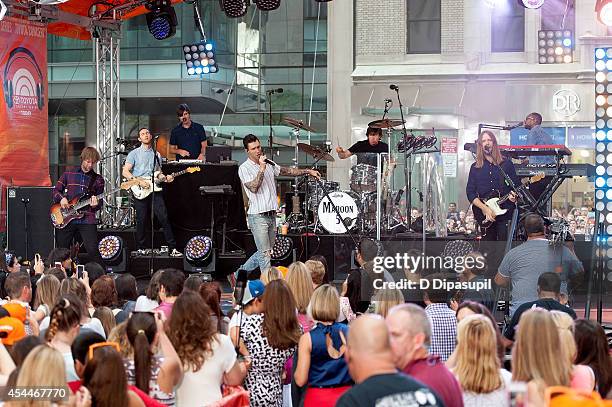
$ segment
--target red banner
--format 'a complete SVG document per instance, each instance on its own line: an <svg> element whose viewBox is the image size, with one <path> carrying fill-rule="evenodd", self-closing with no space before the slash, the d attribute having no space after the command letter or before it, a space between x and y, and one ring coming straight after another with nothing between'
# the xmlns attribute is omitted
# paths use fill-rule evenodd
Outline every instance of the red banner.
<svg viewBox="0 0 612 407"><path fill-rule="evenodd" d="M48 95L47 66L47 32L45 24L16 18L9 17L0 21L0 64L2 75L2 98L0 102L0 183L2 187L2 214L5 215L5 185L30 186L50 186L48 150L48 112L47 99ZM0 230L4 229L5 222L3 218L0 224Z"/></svg>

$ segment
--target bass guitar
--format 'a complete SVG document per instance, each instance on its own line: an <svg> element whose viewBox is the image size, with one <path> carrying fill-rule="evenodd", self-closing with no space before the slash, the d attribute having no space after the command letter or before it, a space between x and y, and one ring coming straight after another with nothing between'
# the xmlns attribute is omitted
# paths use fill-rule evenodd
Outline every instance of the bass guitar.
<svg viewBox="0 0 612 407"><path fill-rule="evenodd" d="M483 202L493 211L496 217L507 213L508 209L502 209L501 205L509 199L510 193L500 197L500 191L494 190ZM474 205L472 207L474 218L481 228L487 228L491 226L493 222L487 219L482 210ZM522 180L520 186L516 189L522 189L527 185L541 180L546 176L542 171L533 176Z"/></svg>
<svg viewBox="0 0 612 407"><path fill-rule="evenodd" d="M153 174L156 181L154 184L150 178L144 178L140 177L132 179L136 180L136 184L130 188L133 194L134 198L141 200L147 198L153 191L158 192L162 190L161 184L166 181L158 181L158 177L163 173L161 171L157 171ZM188 173L192 173L200 171L201 169L198 165L193 167L189 167L181 171L170 174L171 177L175 178L181 175Z"/></svg>
<svg viewBox="0 0 612 407"><path fill-rule="evenodd" d="M91 196L87 195L82 195L84 196L76 197L69 201L69 208L62 208L60 203L52 205L50 209L50 216L53 226L58 229L62 229L68 225L72 220L81 218L86 214L80 210L90 205ZM135 180L132 180L121 183L120 187L108 192L96 195L97 200L101 200L108 196L109 196L120 190L126 190L139 182Z"/></svg>

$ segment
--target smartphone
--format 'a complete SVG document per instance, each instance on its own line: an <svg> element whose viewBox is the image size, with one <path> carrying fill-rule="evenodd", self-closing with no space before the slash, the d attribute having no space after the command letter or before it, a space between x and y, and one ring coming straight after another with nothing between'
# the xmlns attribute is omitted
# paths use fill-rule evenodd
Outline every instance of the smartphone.
<svg viewBox="0 0 612 407"><path fill-rule="evenodd" d="M83 278L83 275L85 270L85 266L83 265L77 265L76 268L77 274L77 278L79 279Z"/></svg>
<svg viewBox="0 0 612 407"><path fill-rule="evenodd" d="M55 262L54 265L54 267L58 268L62 268L62 263L60 262Z"/></svg>
<svg viewBox="0 0 612 407"><path fill-rule="evenodd" d="M41 255L38 253L36 253L34 257L34 264L36 264L42 260Z"/></svg>
<svg viewBox="0 0 612 407"><path fill-rule="evenodd" d="M527 383L523 382L511 382L507 389L509 390L508 397L509 395L508 405L511 407L527 407Z"/></svg>

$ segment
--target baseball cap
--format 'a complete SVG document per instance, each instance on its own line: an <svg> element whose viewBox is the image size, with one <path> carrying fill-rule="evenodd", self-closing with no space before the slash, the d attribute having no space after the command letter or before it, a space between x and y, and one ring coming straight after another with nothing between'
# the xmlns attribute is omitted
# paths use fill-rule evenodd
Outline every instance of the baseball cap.
<svg viewBox="0 0 612 407"><path fill-rule="evenodd" d="M243 298L242 305L246 305L254 299L259 297L264 294L265 286L261 280L249 280L247 283Z"/></svg>
<svg viewBox="0 0 612 407"><path fill-rule="evenodd" d="M23 322L16 318L12 317L5 317L0 319L0 339L4 345L12 345L16 342L25 337L25 328Z"/></svg>
<svg viewBox="0 0 612 407"><path fill-rule="evenodd" d="M27 309L23 305L16 303L7 303L2 306L9 314L9 316L17 319L23 322L26 320L27 314Z"/></svg>

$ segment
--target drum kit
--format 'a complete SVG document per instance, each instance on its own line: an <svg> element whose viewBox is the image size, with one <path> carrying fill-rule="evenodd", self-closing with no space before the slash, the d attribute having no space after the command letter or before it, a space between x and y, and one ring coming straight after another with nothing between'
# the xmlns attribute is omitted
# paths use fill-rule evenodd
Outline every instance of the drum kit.
<svg viewBox="0 0 612 407"><path fill-rule="evenodd" d="M365 235L373 233L377 226L378 180L381 180L381 226L388 230L403 224L403 218L400 214L398 206L402 191L390 193L389 183L395 164L386 158L381 166L380 177L377 166L364 163L358 163L352 166L350 177L350 190L342 191L338 182L323 179L319 180L308 176L301 180L297 177L293 186L292 211L286 221L292 233L303 233L307 231L322 232L333 234L355 233ZM296 137L294 164L298 167L298 153L301 152L315 159L312 169L316 168L319 161L335 162L330 152L330 146L324 151L318 147L299 142L299 130L317 132L313 128L296 119L284 118L283 121L293 127L293 132ZM384 119L369 123L369 127L388 129L401 125L403 121ZM304 202L300 202L300 196L305 196Z"/></svg>

